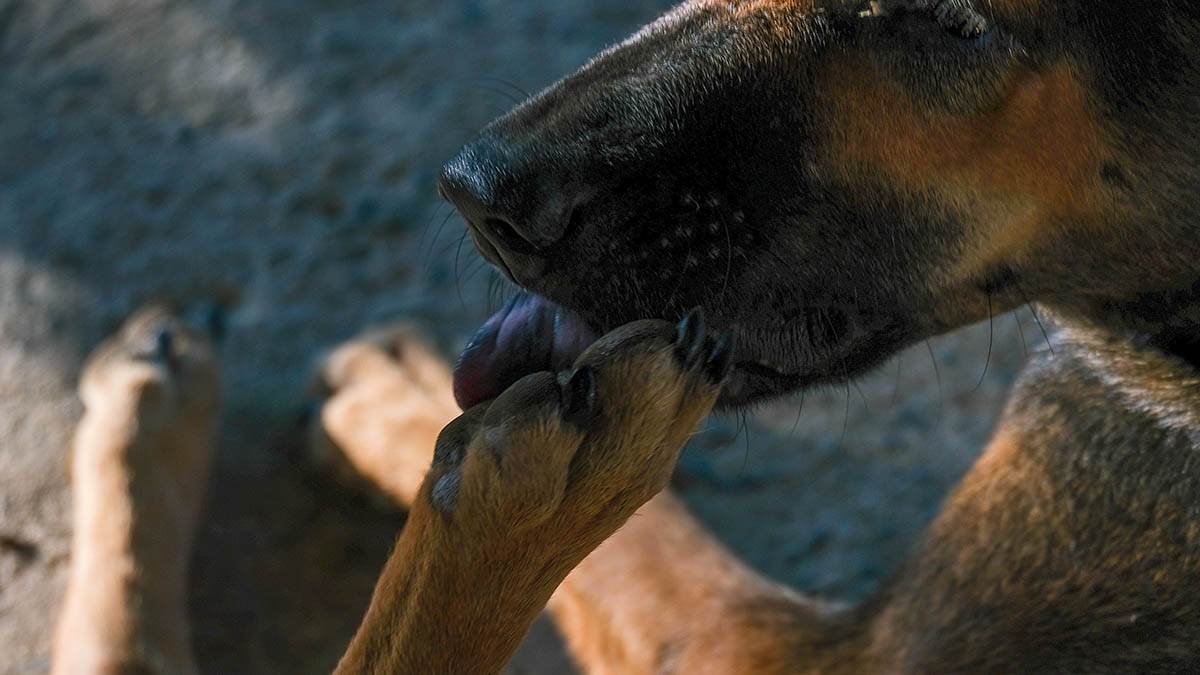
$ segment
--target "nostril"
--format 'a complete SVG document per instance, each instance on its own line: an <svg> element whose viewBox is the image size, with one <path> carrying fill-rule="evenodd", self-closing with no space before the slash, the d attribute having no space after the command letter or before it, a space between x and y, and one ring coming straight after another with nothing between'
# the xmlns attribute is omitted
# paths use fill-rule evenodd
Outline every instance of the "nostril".
<svg viewBox="0 0 1200 675"><path fill-rule="evenodd" d="M496 217L489 217L484 220L484 228L496 238L501 246L516 253L530 255L540 252L541 248L520 233L518 229L511 223L504 219Z"/></svg>

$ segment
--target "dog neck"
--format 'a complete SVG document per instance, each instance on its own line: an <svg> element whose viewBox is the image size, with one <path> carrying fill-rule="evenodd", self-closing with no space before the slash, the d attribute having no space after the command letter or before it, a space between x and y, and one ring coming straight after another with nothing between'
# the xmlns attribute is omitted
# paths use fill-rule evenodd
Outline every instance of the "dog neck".
<svg viewBox="0 0 1200 675"><path fill-rule="evenodd" d="M1050 308L1062 329L1058 339L1086 362L1093 371L1128 400L1132 407L1149 413L1166 426L1195 434L1200 441L1200 280L1190 285L1174 290L1144 293L1124 300L1098 300L1068 309Z"/></svg>
<svg viewBox="0 0 1200 675"><path fill-rule="evenodd" d="M1074 308L1055 308L1055 313L1070 324L1082 329L1103 330L1125 338L1136 346L1174 357L1200 370L1200 279L1173 289L1145 292L1121 299L1096 298L1080 303Z"/></svg>

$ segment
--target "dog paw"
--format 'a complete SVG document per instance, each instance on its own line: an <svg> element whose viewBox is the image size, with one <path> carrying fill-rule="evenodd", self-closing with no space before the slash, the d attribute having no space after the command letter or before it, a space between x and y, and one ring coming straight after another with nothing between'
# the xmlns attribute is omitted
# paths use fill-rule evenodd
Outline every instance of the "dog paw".
<svg viewBox="0 0 1200 675"><path fill-rule="evenodd" d="M587 349L570 370L559 374L543 372L524 377L491 403L477 405L450 424L439 437L430 473L422 489L422 496L448 526L476 540L519 539L525 547L557 547L560 553L587 554L641 506L665 487L684 443L712 407L731 365L729 337L708 337L701 314L693 313L676 326L657 321L640 321L612 331Z"/></svg>
<svg viewBox="0 0 1200 675"><path fill-rule="evenodd" d="M142 428L202 421L215 416L219 395L219 366L210 338L181 321L165 307L154 305L139 311L129 318L116 335L99 346L88 359L81 378L80 393L88 412L114 412L114 407L137 417Z"/></svg>
<svg viewBox="0 0 1200 675"><path fill-rule="evenodd" d="M430 465L435 441L440 430L460 412L453 398L450 367L407 326L398 326L367 333L343 344L330 353L320 365L314 387L319 402L307 432L307 458L313 466L342 483L376 497L383 505L404 508L411 504Z"/></svg>
<svg viewBox="0 0 1200 675"><path fill-rule="evenodd" d="M137 482L144 498L151 493L170 502L170 507L156 501L149 519L165 518L162 527L182 536L196 521L206 488L219 416L221 387L217 356L209 336L194 329L161 306L152 306L133 315L115 335L96 349L85 366L79 388L86 412L76 428L68 469L78 488L97 476L110 475L114 471L127 472L128 479Z"/></svg>

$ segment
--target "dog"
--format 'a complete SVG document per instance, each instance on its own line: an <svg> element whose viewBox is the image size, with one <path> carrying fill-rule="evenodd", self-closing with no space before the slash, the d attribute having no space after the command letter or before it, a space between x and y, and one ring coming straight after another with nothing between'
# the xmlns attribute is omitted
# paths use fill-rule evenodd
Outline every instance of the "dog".
<svg viewBox="0 0 1200 675"><path fill-rule="evenodd" d="M315 454L412 510L357 633L337 670L342 673L486 673L501 670L538 614L547 604L580 667L591 673L1200 673L1200 303L1200 197L1200 7L1192 3L1019 0L691 0L491 124L442 170L440 191L462 212L479 252L527 293L507 305L477 335L453 371L403 332L361 340L334 354L322 373L328 396L312 439ZM832 606L768 581L735 559L664 489L686 438L713 408L735 408L865 373L908 344L1034 302L1058 323L1049 354L1035 359L1019 381L993 439L894 578L860 607Z"/></svg>
<svg viewBox="0 0 1200 675"><path fill-rule="evenodd" d="M922 0L859 3L812 0L697 1L684 4L489 126L442 171L441 191L463 213L480 252L521 287L566 308L603 337L574 362L571 379L532 374L450 425L358 638L343 662L344 672L486 672L499 668L553 589L563 632L588 672L899 673L1200 673L1200 517L1198 344L1200 8L1193 3ZM984 456L949 498L910 560L874 600L839 611L766 583L724 553L668 496L616 531L640 500L663 487L683 432L715 405L733 407L864 373L907 344L1034 301L1061 324L1051 355L1028 367ZM471 403L492 393L476 373L503 374L505 367L470 353L459 399ZM692 341L698 315L686 319L677 339L665 325L699 306L712 335L728 331L736 344L729 353L707 340ZM581 423L575 405L593 386L597 409ZM477 353L506 343L505 329L482 338Z"/></svg>

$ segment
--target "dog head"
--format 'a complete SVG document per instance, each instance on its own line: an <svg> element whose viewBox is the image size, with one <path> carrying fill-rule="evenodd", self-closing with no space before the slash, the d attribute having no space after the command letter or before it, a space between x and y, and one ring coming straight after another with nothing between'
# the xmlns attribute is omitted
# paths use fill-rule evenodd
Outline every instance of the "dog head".
<svg viewBox="0 0 1200 675"><path fill-rule="evenodd" d="M1151 118L1169 119L1171 98L1195 83L1194 8L1183 22L1161 3L929 0L691 0L495 122L443 169L440 190L464 215L477 248L515 283L580 313L597 331L648 316L674 320L692 307L702 307L711 323L737 332L736 367L723 402L742 403L862 373L907 344L1033 300L1076 305L1085 297L1121 297L1136 288L1171 287L1193 274L1195 245L1179 246L1179 217L1149 217L1191 182L1147 167L1194 165L1195 152L1162 142ZM1194 203L1181 197L1175 208L1194 216Z"/></svg>

